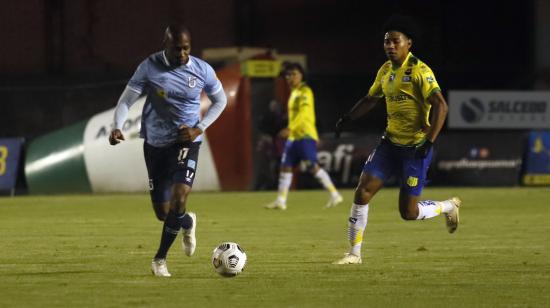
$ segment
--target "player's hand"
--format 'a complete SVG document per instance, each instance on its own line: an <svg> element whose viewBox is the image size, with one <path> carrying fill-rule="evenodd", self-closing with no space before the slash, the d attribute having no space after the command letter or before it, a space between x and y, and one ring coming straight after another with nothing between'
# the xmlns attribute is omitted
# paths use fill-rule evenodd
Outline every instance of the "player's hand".
<svg viewBox="0 0 550 308"><path fill-rule="evenodd" d="M433 145L433 142L429 141L431 140L426 140L423 143L417 146L416 145L415 154L415 158L418 159L423 159L427 157L429 152Z"/></svg>
<svg viewBox="0 0 550 308"><path fill-rule="evenodd" d="M336 123L335 128L335 138L337 139L340 137L341 133L344 129L347 124L351 121L351 116L350 118L349 114L345 114L344 116L340 117Z"/></svg>
<svg viewBox="0 0 550 308"><path fill-rule="evenodd" d="M278 136L279 137L285 139L287 139L290 134L290 130L287 128L283 128L283 129L279 131Z"/></svg>
<svg viewBox="0 0 550 308"><path fill-rule="evenodd" d="M203 133L201 129L196 127L192 128L185 125L180 125L178 129L178 141L183 142L192 141L196 139L199 135Z"/></svg>
<svg viewBox="0 0 550 308"><path fill-rule="evenodd" d="M116 129L112 130L109 136L109 142L111 145L115 145L119 143L124 140L125 140L124 136L121 131L120 129Z"/></svg>

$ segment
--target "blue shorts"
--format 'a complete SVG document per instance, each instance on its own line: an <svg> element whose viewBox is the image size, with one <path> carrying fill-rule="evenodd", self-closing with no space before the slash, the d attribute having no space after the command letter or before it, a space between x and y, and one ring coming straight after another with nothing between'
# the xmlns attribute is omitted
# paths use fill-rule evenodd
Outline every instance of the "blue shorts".
<svg viewBox="0 0 550 308"><path fill-rule="evenodd" d="M153 147L144 141L144 154L149 180L149 186L151 199L153 203L162 203L170 201L171 197L171 188L174 183L182 183L192 187L196 171L200 142L194 143L190 142L186 143L177 143L163 148Z"/></svg>
<svg viewBox="0 0 550 308"><path fill-rule="evenodd" d="M317 142L313 139L302 139L300 140L295 140L293 141L287 140L281 160L281 165L285 167L295 167L301 161L306 161L308 164L310 166L317 163Z"/></svg>
<svg viewBox="0 0 550 308"><path fill-rule="evenodd" d="M394 175L400 179L401 189L410 195L419 196L426 182L427 173L432 159L433 149L430 150L426 158L417 160L414 156L415 152L415 146L402 146L396 145L383 138L379 144L369 156L363 168L363 172L374 176L386 181L390 176Z"/></svg>

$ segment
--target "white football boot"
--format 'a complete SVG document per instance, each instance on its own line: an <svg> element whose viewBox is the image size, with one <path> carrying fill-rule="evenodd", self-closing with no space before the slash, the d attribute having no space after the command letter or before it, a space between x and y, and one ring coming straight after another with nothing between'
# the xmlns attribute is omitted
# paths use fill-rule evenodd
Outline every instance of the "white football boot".
<svg viewBox="0 0 550 308"><path fill-rule="evenodd" d="M362 261L361 257L350 253L346 253L343 258L337 260L332 263L333 264L339 265L350 264L360 264L363 262Z"/></svg>
<svg viewBox="0 0 550 308"><path fill-rule="evenodd" d="M327 208L335 207L339 204L343 202L343 197L339 194L336 196L331 196L329 200L325 206Z"/></svg>
<svg viewBox="0 0 550 308"><path fill-rule="evenodd" d="M281 202L277 200L264 206L264 208L269 209L273 209L286 210L287 208L286 204Z"/></svg>
<svg viewBox="0 0 550 308"><path fill-rule="evenodd" d="M152 264L152 272L155 276L160 277L171 277L171 274L168 272L166 263L166 259L153 259Z"/></svg>
<svg viewBox="0 0 550 308"><path fill-rule="evenodd" d="M454 197L449 200L453 205L453 210L452 210L448 213L444 213L445 215L445 219L447 228L449 233L454 233L456 230L458 226L459 222L459 209L461 205L462 201L457 197Z"/></svg>
<svg viewBox="0 0 550 308"><path fill-rule="evenodd" d="M183 229L183 231L182 242L184 251L187 256L191 256L194 254L196 246L196 238L195 233L197 222L196 214L192 212L190 212L186 214L191 217L193 221L193 224L191 228L187 229Z"/></svg>

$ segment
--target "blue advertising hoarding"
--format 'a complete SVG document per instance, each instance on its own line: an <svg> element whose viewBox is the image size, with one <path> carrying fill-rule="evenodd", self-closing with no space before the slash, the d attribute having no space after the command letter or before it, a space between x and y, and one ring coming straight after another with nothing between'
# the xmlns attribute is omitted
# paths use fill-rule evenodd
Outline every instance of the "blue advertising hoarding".
<svg viewBox="0 0 550 308"><path fill-rule="evenodd" d="M20 162L21 151L24 140L23 138L0 138L0 190L13 190L15 187L17 178L19 162Z"/></svg>

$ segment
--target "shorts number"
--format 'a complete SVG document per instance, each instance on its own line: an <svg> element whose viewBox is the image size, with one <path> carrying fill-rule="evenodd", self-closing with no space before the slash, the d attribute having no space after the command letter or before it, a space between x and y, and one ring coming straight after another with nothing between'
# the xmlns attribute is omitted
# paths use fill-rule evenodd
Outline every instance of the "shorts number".
<svg viewBox="0 0 550 308"><path fill-rule="evenodd" d="M0 146L0 175L4 175L6 171L6 160L8 156L8 148L5 146Z"/></svg>
<svg viewBox="0 0 550 308"><path fill-rule="evenodd" d="M181 162L186 159L187 156L189 151L189 148L182 148L179 153L178 158L178 162Z"/></svg>

